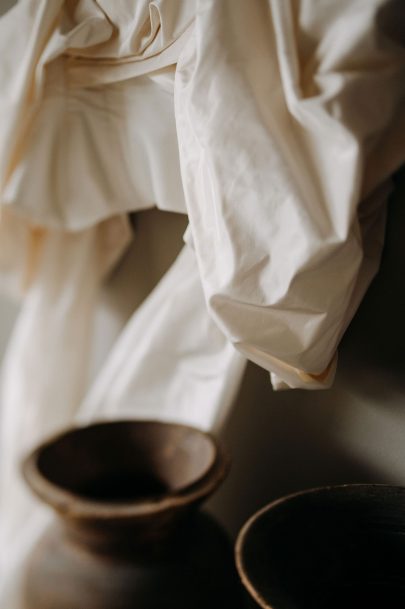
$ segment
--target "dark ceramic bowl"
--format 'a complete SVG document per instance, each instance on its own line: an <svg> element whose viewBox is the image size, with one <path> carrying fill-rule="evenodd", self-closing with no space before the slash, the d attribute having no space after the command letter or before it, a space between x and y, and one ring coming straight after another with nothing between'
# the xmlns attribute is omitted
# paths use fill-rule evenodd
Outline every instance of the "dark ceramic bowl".
<svg viewBox="0 0 405 609"><path fill-rule="evenodd" d="M270 609L405 609L405 488L382 485L361 484L322 488L303 492L275 501L258 512L245 525L237 538L236 557L238 570L244 584L257 606Z"/></svg>
<svg viewBox="0 0 405 609"><path fill-rule="evenodd" d="M182 425L152 421L139 421L129 420L99 423L72 429L47 441L30 454L23 464L23 474L31 489L44 501L59 513L72 530L79 528L93 534L100 530L104 536L125 524L146 533L151 529L164 531L187 509L200 502L214 491L228 471L228 460L212 436L199 430Z"/></svg>
<svg viewBox="0 0 405 609"><path fill-rule="evenodd" d="M28 556L22 581L23 609L154 609L162 607L173 609L238 608L240 595L239 583L234 567L232 548L224 532L209 516L193 509L217 487L227 472L228 461L213 437L196 429L176 424L134 420L101 423L71 430L44 443L26 459L23 469L28 485L58 514L50 522Z"/></svg>

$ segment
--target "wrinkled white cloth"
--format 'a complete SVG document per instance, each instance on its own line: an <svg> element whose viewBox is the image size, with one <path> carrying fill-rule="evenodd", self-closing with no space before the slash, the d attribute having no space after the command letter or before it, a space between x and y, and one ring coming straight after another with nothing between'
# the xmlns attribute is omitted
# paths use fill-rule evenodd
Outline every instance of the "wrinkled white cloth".
<svg viewBox="0 0 405 609"><path fill-rule="evenodd" d="M333 10L327 2L314 6L312 0L296 2L192 1L120 2L21 2L4 20L6 58L2 61L5 90L1 104L6 132L1 139L2 205L33 223L63 230L81 230L115 215L153 206L190 215L190 240L195 251L207 308L220 329L242 354L270 370L276 383L294 387L328 386L333 378L337 345L378 265L388 178L403 160L404 84L404 53L399 25L401 6L394 1L342 2ZM369 255L365 260L360 202L370 196L381 203L373 206L374 249L367 243ZM8 40L24 16L15 40Z"/></svg>
<svg viewBox="0 0 405 609"><path fill-rule="evenodd" d="M21 525L29 509L16 473L21 454L46 434L70 423L125 416L181 421L216 430L225 420L242 376L246 356L269 371L274 388L326 388L333 382L338 344L378 266L383 241L385 209L391 174L405 161L405 65L403 31L404 5L395 0L342 0L338 3L312 0L119 0L23 0L0 20L0 280L8 288L25 293L21 312L4 366L1 397L1 441L0 515L5 543L0 545L12 565L11 537L16 548L32 537ZM107 357L91 388L86 377L98 289L132 238L126 214L153 207L189 215L184 249L176 262L134 315Z"/></svg>
<svg viewBox="0 0 405 609"><path fill-rule="evenodd" d="M219 429L237 392L246 361L225 338L207 314L194 254L190 248L184 247L178 258L146 300L137 310L118 339L80 408L77 419L82 424L98 418L114 418L135 416L144 419L175 420L211 431ZM126 364L130 355L131 365Z"/></svg>
<svg viewBox="0 0 405 609"><path fill-rule="evenodd" d="M404 126L404 47L397 46L390 35L399 11L388 12L392 3L342 1L332 8L330 2L202 2L192 37L178 62L175 87L176 113L182 170L192 237L208 306L220 328L245 356L277 374L289 386L305 387L310 379L327 372L341 337L370 281L370 266L376 270L381 248L383 218L387 189L381 186L404 158L405 133L396 131ZM359 203L373 192L381 204L373 206L375 235L368 235L368 258L363 255L363 225L359 213Z"/></svg>

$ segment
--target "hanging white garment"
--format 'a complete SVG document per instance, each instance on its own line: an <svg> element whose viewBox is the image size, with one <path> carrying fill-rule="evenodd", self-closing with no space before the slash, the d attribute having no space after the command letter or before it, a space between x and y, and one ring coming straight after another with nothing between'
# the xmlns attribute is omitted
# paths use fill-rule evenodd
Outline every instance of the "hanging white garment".
<svg viewBox="0 0 405 609"><path fill-rule="evenodd" d="M279 3L232 1L171 2L101 3L84 0L77 3L22 3L13 20L25 15L26 43L16 39L22 70L10 70L12 52L4 62L6 91L3 106L13 139L2 137L3 206L42 226L79 230L114 214L151 206L189 213L191 239L196 253L207 306L219 328L244 355L271 371L275 387L328 387L333 380L338 343L379 263L388 177L403 161L404 83L403 49L396 24L399 5L388 1L343 2L332 11L328 3L313 5L313 0ZM381 204L374 206L375 246L364 256L364 228L358 204L370 195ZM172 92L175 61L176 70L174 123ZM177 137L181 154L181 182L177 152ZM5 36L14 28L12 15Z"/></svg>
<svg viewBox="0 0 405 609"><path fill-rule="evenodd" d="M286 386L311 388L318 382L331 383L335 366L334 358L339 341L358 305L380 260L388 176L405 160L405 92L404 35L396 25L405 8L400 3L343 1L335 4L305 0L297 2L257 2L204 0L200 2L194 32L179 60L176 75L176 115L184 185L192 235L207 303L216 323L244 355L275 374ZM367 246L359 203L372 194L374 202L372 210L368 210Z"/></svg>
<svg viewBox="0 0 405 609"><path fill-rule="evenodd" d="M237 392L246 362L219 330L207 313L194 253L190 248L185 247L171 268L133 316L117 341L82 405L76 419L83 424L99 418L120 418L155 419L185 423L206 430L218 430L224 420Z"/></svg>

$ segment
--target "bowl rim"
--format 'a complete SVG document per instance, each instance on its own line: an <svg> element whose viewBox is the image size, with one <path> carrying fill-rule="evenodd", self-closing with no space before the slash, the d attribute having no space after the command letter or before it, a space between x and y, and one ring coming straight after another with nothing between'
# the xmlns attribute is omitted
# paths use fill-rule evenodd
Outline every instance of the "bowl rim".
<svg viewBox="0 0 405 609"><path fill-rule="evenodd" d="M212 493L227 475L230 467L230 459L228 454L212 434L192 426L179 423L149 419L118 419L116 420L98 420L86 425L72 426L47 438L31 451L23 460L21 464L22 475L32 492L60 515L70 519L97 520L116 520L138 518L149 516L182 507L199 502ZM208 439L215 452L212 461L208 466L198 477L178 490L154 497L125 502L113 501L98 501L94 499L88 499L81 495L57 485L41 473L38 466L38 459L43 450L72 432L100 426L107 426L118 423L128 423L140 425L157 425L161 427L175 427L194 432Z"/></svg>
<svg viewBox="0 0 405 609"><path fill-rule="evenodd" d="M280 505L296 498L313 494L320 494L347 489L358 489L362 488L377 489L390 489L405 492L405 486L380 483L347 483L345 484L340 484L315 487L294 492L280 497L272 501L261 508L251 515L241 528L236 539L234 550L235 561L238 573L243 585L257 604L263 609L278 609L274 605L270 605L263 597L251 580L244 562L243 552L245 543L249 535L251 528L268 512Z"/></svg>

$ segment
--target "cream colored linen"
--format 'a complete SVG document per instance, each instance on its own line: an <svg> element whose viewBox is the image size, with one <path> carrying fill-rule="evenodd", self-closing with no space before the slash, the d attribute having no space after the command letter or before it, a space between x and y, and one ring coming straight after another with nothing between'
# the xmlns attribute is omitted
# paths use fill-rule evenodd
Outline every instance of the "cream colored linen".
<svg viewBox="0 0 405 609"><path fill-rule="evenodd" d="M378 265L389 175L403 161L404 85L404 55L399 26L401 7L396 1L342 2L333 9L329 3L298 2L182 1L99 3L82 0L78 2L23 2L2 21L7 40L16 22L24 21L17 38L6 47L3 105L9 137L2 137L3 206L37 226L79 231L106 218L149 206L189 213L191 242L195 251L208 310L221 330L242 354L270 370L275 387L328 387L333 380L337 346ZM365 246L360 201L380 199L368 224L377 227L373 237L369 232ZM21 61L21 69L11 69L14 55Z"/></svg>
<svg viewBox="0 0 405 609"><path fill-rule="evenodd" d="M193 242L208 306L219 327L245 356L276 374L288 386L313 387L317 376L331 368L324 381L331 382L334 369L332 362L341 337L379 264L388 174L404 160L404 41L396 40L398 22L405 9L399 3L367 2L255 2L207 0L201 3L194 31L178 63L176 77L176 112L182 171ZM373 209L365 209L359 202L372 194ZM372 215L363 225L363 214Z"/></svg>
<svg viewBox="0 0 405 609"><path fill-rule="evenodd" d="M185 246L175 262L146 300L136 311L118 339L83 403L77 417L79 422L84 423L99 418L132 417L176 421L208 430L219 430L238 389L246 361L233 347L207 314L194 253L190 248Z"/></svg>

